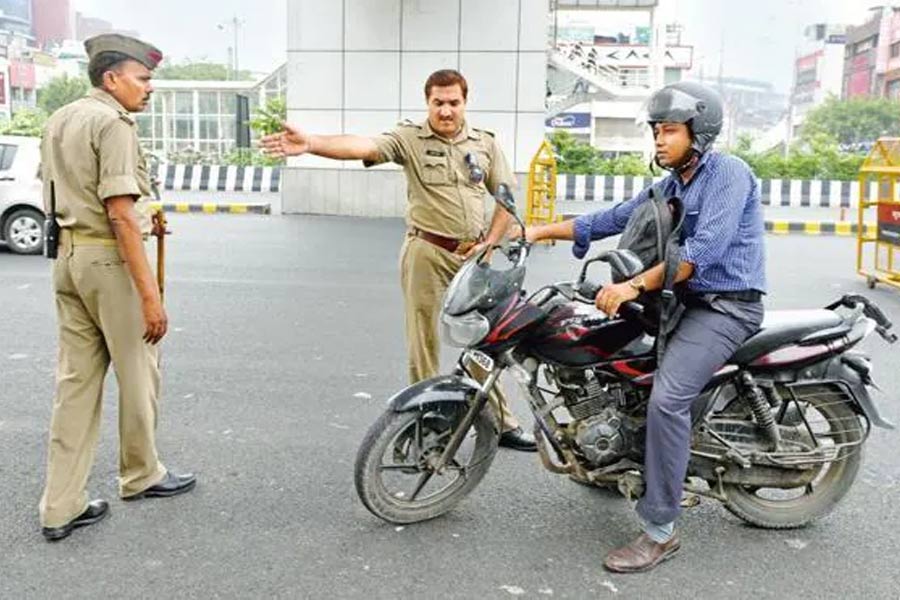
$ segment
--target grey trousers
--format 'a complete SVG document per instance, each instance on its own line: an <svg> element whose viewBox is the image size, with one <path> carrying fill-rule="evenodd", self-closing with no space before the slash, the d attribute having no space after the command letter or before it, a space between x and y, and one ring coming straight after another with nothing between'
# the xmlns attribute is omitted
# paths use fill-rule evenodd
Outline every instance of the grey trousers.
<svg viewBox="0 0 900 600"><path fill-rule="evenodd" d="M763 303L740 302L707 296L707 303L690 303L670 340L655 377L647 411L647 424L644 466L645 493L636 506L639 514L647 523L664 524L674 521L682 511L680 506L690 453L691 427L691 405L715 372L721 368L743 342L758 329L763 317Z"/></svg>

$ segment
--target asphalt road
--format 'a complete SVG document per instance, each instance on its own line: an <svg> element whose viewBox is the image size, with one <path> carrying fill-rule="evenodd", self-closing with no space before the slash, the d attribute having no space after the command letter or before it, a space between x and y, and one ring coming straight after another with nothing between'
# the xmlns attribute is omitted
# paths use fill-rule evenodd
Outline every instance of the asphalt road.
<svg viewBox="0 0 900 600"><path fill-rule="evenodd" d="M611 576L600 568L605 551L630 540L639 530L629 505L617 495L582 487L542 470L535 455L502 451L478 489L451 513L437 520L400 529L379 521L364 510L353 489L352 466L358 444L388 396L404 384L405 366L397 260L403 225L398 221L315 217L171 215L168 308L172 329L163 344L164 393L158 440L162 458L172 468L197 471L201 483L191 495L125 504L114 497L117 454L115 383L109 378L101 438L90 486L91 493L112 500L112 517L53 546L40 537L36 511L44 474L45 446L53 389L55 330L47 261L0 253L0 598L152 597L420 598L900 598L900 468L897 432L875 430L856 486L832 516L802 531L770 532L747 527L709 500L688 511L679 524L684 545L679 557L645 576ZM900 324L900 292L880 287L870 292L853 272L854 242L840 237L768 237L770 308L818 307L846 292L865 292ZM887 394L878 398L884 415L900 423L900 350L873 338L864 346L874 354L875 378ZM573 277L577 268L566 247L536 251L528 285Z"/></svg>

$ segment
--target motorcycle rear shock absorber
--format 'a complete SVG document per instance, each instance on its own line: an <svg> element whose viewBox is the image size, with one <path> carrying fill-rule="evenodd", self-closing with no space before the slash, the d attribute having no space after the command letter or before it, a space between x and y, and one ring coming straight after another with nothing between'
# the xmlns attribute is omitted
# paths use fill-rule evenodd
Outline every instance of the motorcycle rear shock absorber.
<svg viewBox="0 0 900 600"><path fill-rule="evenodd" d="M772 408L766 396L749 372L743 371L739 376L740 386L744 397L748 403L758 426L763 432L769 443L768 451L776 450L780 442L780 433L772 413Z"/></svg>

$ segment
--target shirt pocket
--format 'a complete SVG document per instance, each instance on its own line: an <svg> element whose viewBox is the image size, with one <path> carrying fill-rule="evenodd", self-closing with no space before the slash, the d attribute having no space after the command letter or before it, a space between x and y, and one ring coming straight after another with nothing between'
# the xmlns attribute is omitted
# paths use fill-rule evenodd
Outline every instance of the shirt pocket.
<svg viewBox="0 0 900 600"><path fill-rule="evenodd" d="M686 212L682 226L682 241L694 236L699 218L700 210L690 211Z"/></svg>
<svg viewBox="0 0 900 600"><path fill-rule="evenodd" d="M446 156L431 156L427 155L423 158L422 165L422 178L424 183L430 185L451 185L448 161Z"/></svg>

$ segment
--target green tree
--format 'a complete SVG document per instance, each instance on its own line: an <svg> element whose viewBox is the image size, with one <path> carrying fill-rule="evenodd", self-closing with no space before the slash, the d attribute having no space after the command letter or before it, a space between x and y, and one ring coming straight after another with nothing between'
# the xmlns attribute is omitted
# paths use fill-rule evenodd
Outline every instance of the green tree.
<svg viewBox="0 0 900 600"><path fill-rule="evenodd" d="M597 172L599 168L599 155L595 148L578 140L567 131L556 131L550 135L550 141L557 159L557 165L559 173L580 174L591 174Z"/></svg>
<svg viewBox="0 0 900 600"><path fill-rule="evenodd" d="M44 87L37 91L37 106L47 114L51 114L61 107L82 97L89 91L90 83L86 77L72 77L65 74L51 79Z"/></svg>
<svg viewBox="0 0 900 600"><path fill-rule="evenodd" d="M224 80L235 79L245 81L254 79L250 71L244 70L239 71L236 78L232 77L231 67L223 64L210 62L197 62L187 61L179 64L164 65L157 68L153 76L158 79L177 80Z"/></svg>
<svg viewBox="0 0 900 600"><path fill-rule="evenodd" d="M557 166L560 173L574 174L619 175L645 176L652 174L640 155L626 154L611 158L605 158L600 151L589 144L580 141L566 131L557 131L550 135L550 141L557 159Z"/></svg>
<svg viewBox="0 0 900 600"><path fill-rule="evenodd" d="M729 152L744 160L760 179L777 179L782 178L852 180L856 178L865 155L858 153L842 152L832 136L826 133L818 133L807 140L794 144L785 156L781 150L776 150L758 153L751 150L752 140L747 136L740 136L735 146Z"/></svg>
<svg viewBox="0 0 900 600"><path fill-rule="evenodd" d="M257 136L267 135L280 131L287 117L287 107L285 97L276 97L268 100L265 106L257 108L249 122L250 127ZM227 164L231 164L247 166L274 166L284 164L284 160L266 156L257 149L236 148L226 153L224 159Z"/></svg>
<svg viewBox="0 0 900 600"><path fill-rule="evenodd" d="M808 112L802 125L801 140L809 144L818 136L827 135L839 144L851 144L863 142L873 142L881 136L900 136L900 102L883 98L862 97L843 100L830 96L823 104Z"/></svg>
<svg viewBox="0 0 900 600"><path fill-rule="evenodd" d="M597 174L604 175L645 176L653 175L648 166L641 155L633 154L623 154L613 158L603 159L600 160L599 167Z"/></svg>
<svg viewBox="0 0 900 600"><path fill-rule="evenodd" d="M285 97L276 97L268 100L265 106L258 109L249 122L251 128L259 135L267 135L278 132L282 129L282 125L287 117L287 107Z"/></svg>
<svg viewBox="0 0 900 600"><path fill-rule="evenodd" d="M11 120L5 122L0 125L0 134L5 135L30 136L37 137L41 135L44 124L47 118L46 113L39 109L20 109L14 113Z"/></svg>
<svg viewBox="0 0 900 600"><path fill-rule="evenodd" d="M234 148L225 153L223 157L223 164L242 166L279 166L284 164L284 160L269 157L255 149L242 149Z"/></svg>

